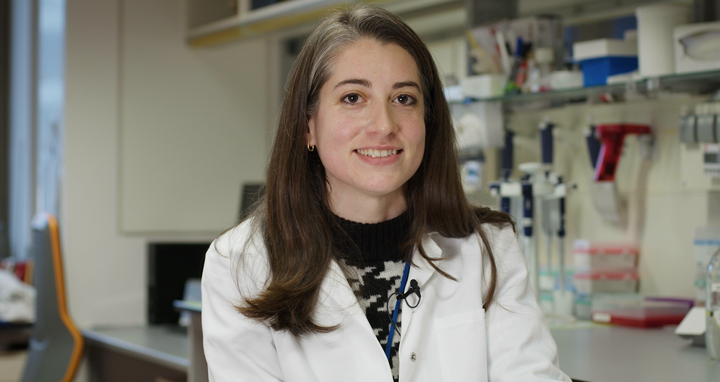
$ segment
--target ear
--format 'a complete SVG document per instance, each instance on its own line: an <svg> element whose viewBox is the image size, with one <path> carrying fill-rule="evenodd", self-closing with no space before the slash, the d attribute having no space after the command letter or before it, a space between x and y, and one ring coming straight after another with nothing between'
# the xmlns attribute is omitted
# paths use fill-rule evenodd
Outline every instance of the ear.
<svg viewBox="0 0 720 382"><path fill-rule="evenodd" d="M306 143L310 146L316 146L316 128L315 117L314 115L309 117L308 122L308 131L306 135Z"/></svg>

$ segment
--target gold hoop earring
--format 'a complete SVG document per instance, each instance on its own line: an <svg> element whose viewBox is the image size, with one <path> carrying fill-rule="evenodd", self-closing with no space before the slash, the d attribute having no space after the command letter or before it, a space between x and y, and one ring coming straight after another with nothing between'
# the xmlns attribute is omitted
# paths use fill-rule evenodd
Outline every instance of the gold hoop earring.
<svg viewBox="0 0 720 382"><path fill-rule="evenodd" d="M315 146L310 146L312 145L307 144L307 147L308 151L312 152L313 151L315 150Z"/></svg>

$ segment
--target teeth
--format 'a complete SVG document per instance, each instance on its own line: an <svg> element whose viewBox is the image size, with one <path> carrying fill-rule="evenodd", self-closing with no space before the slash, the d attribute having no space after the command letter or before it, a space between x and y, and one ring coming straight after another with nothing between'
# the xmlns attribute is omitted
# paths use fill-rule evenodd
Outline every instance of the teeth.
<svg viewBox="0 0 720 382"><path fill-rule="evenodd" d="M382 158L387 157L391 155L396 155L398 150L375 150L373 149L363 150L358 149L356 152L364 156L369 156L375 158Z"/></svg>

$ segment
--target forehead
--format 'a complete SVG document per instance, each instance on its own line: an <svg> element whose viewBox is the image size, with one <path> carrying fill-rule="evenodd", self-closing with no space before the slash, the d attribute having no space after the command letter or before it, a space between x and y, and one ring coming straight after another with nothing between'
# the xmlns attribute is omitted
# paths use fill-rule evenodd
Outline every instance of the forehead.
<svg viewBox="0 0 720 382"><path fill-rule="evenodd" d="M360 78L378 81L414 81L420 85L420 73L414 58L403 48L393 43L383 43L373 39L364 38L341 48L330 67L331 71L329 82L351 78Z"/></svg>

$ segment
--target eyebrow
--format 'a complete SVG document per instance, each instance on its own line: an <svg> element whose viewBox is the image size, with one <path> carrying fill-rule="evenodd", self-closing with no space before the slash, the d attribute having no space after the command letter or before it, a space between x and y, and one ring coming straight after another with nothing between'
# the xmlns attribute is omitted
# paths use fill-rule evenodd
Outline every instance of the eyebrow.
<svg viewBox="0 0 720 382"><path fill-rule="evenodd" d="M362 79L348 79L340 81L338 84L336 84L334 88L337 88L343 85L350 84L355 84L363 86L370 88L372 87L371 84L368 80Z"/></svg>
<svg viewBox="0 0 720 382"><path fill-rule="evenodd" d="M393 85L393 89L397 89L405 87L414 87L419 91L420 91L420 87L416 82L412 81L406 81L404 82L400 82L396 83Z"/></svg>
<svg viewBox="0 0 720 382"><path fill-rule="evenodd" d="M350 84L355 84L370 88L372 88L371 84L368 80L364 79L347 79L343 80L336 84L334 88L337 88L343 85ZM393 85L393 89L399 89L405 87L415 87L420 92L420 86L416 82L412 81L404 81L402 82L398 82Z"/></svg>

